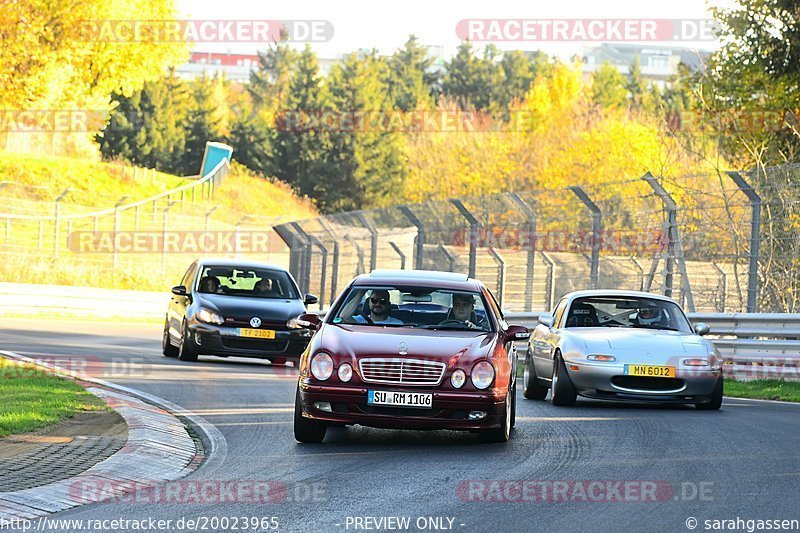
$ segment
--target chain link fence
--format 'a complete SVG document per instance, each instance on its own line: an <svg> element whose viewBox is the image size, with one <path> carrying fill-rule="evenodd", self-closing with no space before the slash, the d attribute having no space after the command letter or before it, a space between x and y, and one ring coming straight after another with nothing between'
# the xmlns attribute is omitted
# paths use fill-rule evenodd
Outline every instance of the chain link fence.
<svg viewBox="0 0 800 533"><path fill-rule="evenodd" d="M483 280L506 310L519 311L551 309L559 296L572 290L591 288L640 290L671 295L692 312L800 312L800 190L800 166L791 165L738 173L734 172L667 178L646 175L637 178L557 190L543 190L447 200L326 216L274 226L288 248L289 267L304 291L319 294L322 305L327 305L351 278L376 268L437 270L462 272Z"/></svg>

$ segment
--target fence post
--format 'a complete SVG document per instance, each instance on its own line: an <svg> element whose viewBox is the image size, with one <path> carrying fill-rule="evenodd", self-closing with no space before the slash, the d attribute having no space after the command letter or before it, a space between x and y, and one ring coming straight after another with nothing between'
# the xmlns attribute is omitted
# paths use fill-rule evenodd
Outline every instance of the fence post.
<svg viewBox="0 0 800 533"><path fill-rule="evenodd" d="M691 290L690 282L687 275L677 221L677 203L652 174L648 172L641 178L651 186L657 196L661 198L664 207L667 211L668 248L665 267L666 267L664 295L672 298L674 267L676 259L681 273L681 289L686 299L689 312L695 312L694 299Z"/></svg>
<svg viewBox="0 0 800 533"><path fill-rule="evenodd" d="M444 244L439 243L438 250L449 264L449 272L456 272L456 257L451 253L447 249Z"/></svg>
<svg viewBox="0 0 800 533"><path fill-rule="evenodd" d="M712 262L712 265L717 271L720 276L720 295L718 309L717 307L718 312L723 313L725 312L727 293L727 275L724 271L716 262Z"/></svg>
<svg viewBox="0 0 800 533"><path fill-rule="evenodd" d="M319 296L319 301L318 303L321 310L324 306L325 300L327 269L327 262L328 250L319 239L305 231L299 224L293 226L298 233L309 243L308 247L309 251L308 255L311 256L311 249L314 245L320 250L322 258L321 259L321 266ZM307 291L311 292L310 281L310 267L309 269L309 285Z"/></svg>
<svg viewBox="0 0 800 533"><path fill-rule="evenodd" d="M306 292L304 287L302 287L303 280L302 277L302 258L305 245L301 237L295 233L291 224L281 224L273 226L274 230L285 243L289 249L290 260L289 263L289 271L295 279L303 292Z"/></svg>
<svg viewBox="0 0 800 533"><path fill-rule="evenodd" d="M66 188L54 201L54 251L53 253L56 260L59 256L59 241L60 219L60 203L63 198L71 191L71 188Z"/></svg>
<svg viewBox="0 0 800 533"><path fill-rule="evenodd" d="M527 247L526 282L524 312L531 312L533 308L534 272L536 245L536 216L534 210L516 193L510 193L511 200L518 206L525 216L527 221L527 232L528 230Z"/></svg>
<svg viewBox="0 0 800 533"><path fill-rule="evenodd" d="M391 241L390 240L388 244L392 247L392 248L398 255L400 257L401 265L401 270L405 270L406 264L406 257L405 255L395 242Z"/></svg>
<svg viewBox="0 0 800 533"><path fill-rule="evenodd" d="M501 310L504 302L505 289L506 267L506 263L502 256L496 251L494 247L489 247L488 250L489 255L494 259L498 266L497 290L498 294L498 302L501 308Z"/></svg>
<svg viewBox="0 0 800 533"><path fill-rule="evenodd" d="M751 205L751 212L750 249L749 257L747 298L746 311L749 313L755 313L758 309L757 299L758 281L758 273L760 253L761 229L761 214L762 202L761 198L747 181L737 172L728 172L728 174L738 187L747 197Z"/></svg>
<svg viewBox="0 0 800 533"><path fill-rule="evenodd" d="M556 267L555 263L546 251L541 251L540 254L548 268L548 273L546 285L546 291L545 298L546 296L545 308L548 310L552 310L555 299L555 271Z"/></svg>
<svg viewBox="0 0 800 533"><path fill-rule="evenodd" d="M635 257L631 256L630 259L636 267L639 272L639 278L640 282L639 286L639 290L642 291L644 290L645 278L645 273L644 268L640 261Z"/></svg>
<svg viewBox="0 0 800 533"><path fill-rule="evenodd" d="M328 222L327 218L323 216L318 219L320 224L330 237L333 244L331 274L330 300L332 304L337 295L338 285L339 268L340 252L338 239L336 233Z"/></svg>
<svg viewBox="0 0 800 533"><path fill-rule="evenodd" d="M204 228L207 233L209 231L210 223L210 217L213 212L219 207L219 205L215 205L205 213L205 223Z"/></svg>
<svg viewBox="0 0 800 533"><path fill-rule="evenodd" d="M377 269L377 253L379 234L375 227L367 218L363 211L358 211L354 213L359 222L369 231L371 237L370 260L370 271Z"/></svg>
<svg viewBox="0 0 800 533"><path fill-rule="evenodd" d="M411 210L407 205L397 206L400 211L417 229L417 235L415 239L415 256L414 260L415 264L415 269L419 270L423 269L424 247L426 235L425 234L425 226L421 221Z"/></svg>
<svg viewBox="0 0 800 533"><path fill-rule="evenodd" d="M169 202L164 209L164 215L162 225L162 269L161 267L162 274L162 278L166 278L166 267L167 257L166 236L168 231L169 221L169 212L171 208L176 202ZM115 247L115 258L116 256L116 245Z"/></svg>
<svg viewBox="0 0 800 533"><path fill-rule="evenodd" d="M591 252L590 267L590 289L597 289L599 285L599 255L601 242L600 240L602 228L602 212L581 187L575 186L568 187L585 206L589 210L592 220Z"/></svg>
<svg viewBox="0 0 800 533"><path fill-rule="evenodd" d="M119 208L129 196L125 195L120 198L114 207L114 232L113 236L114 242L113 249L112 264L112 268L116 270L118 263L118 256L117 245L118 241L117 234L119 230L119 220L120 212Z"/></svg>
<svg viewBox="0 0 800 533"><path fill-rule="evenodd" d="M454 205L462 216L467 220L470 225L469 260L469 278L476 278L476 270L478 235L478 228L479 222L474 216L466 207L461 200L455 199L448 200Z"/></svg>

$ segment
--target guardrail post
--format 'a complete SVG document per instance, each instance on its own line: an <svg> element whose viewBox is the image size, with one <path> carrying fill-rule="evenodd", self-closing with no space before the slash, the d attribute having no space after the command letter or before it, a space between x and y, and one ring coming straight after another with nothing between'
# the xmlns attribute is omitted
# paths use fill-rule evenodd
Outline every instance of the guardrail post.
<svg viewBox="0 0 800 533"><path fill-rule="evenodd" d="M599 255L601 242L602 220L602 212L581 187L575 186L568 187L585 206L589 210L592 221L591 252L590 267L590 289L597 289L599 285Z"/></svg>
<svg viewBox="0 0 800 533"><path fill-rule="evenodd" d="M548 269L548 273L546 285L546 291L545 298L546 296L545 309L552 310L555 299L555 271L556 267L555 263L546 251L541 251L540 254L546 264Z"/></svg>
<svg viewBox="0 0 800 533"><path fill-rule="evenodd" d="M497 282L498 302L502 310L502 307L504 302L506 270L506 263L502 256L491 246L488 250L489 255L494 259L498 266L498 277Z"/></svg>
<svg viewBox="0 0 800 533"><path fill-rule="evenodd" d="M536 216L534 210L516 193L510 193L509 197L520 209L526 217L528 235L526 240L527 256L525 297L524 308L525 312L531 312L533 307L534 275L534 271L536 247Z"/></svg>
<svg viewBox="0 0 800 533"><path fill-rule="evenodd" d="M370 271L377 269L377 257L379 233L375 227L366 217L364 211L358 211L354 213L359 222L369 231L371 237L370 250Z"/></svg>
<svg viewBox="0 0 800 533"><path fill-rule="evenodd" d="M401 264L401 270L405 270L406 264L406 257L405 255L395 242L391 241L388 242L390 243L388 243L397 254L400 258Z"/></svg>
<svg viewBox="0 0 800 533"><path fill-rule="evenodd" d="M688 312L695 312L695 306L690 284L686 270L677 221L677 203L652 174L648 172L642 177L652 188L656 195L660 197L667 213L668 248L665 266L666 266L664 296L672 297L673 286L674 264L676 258L681 275L681 286L683 295L686 299Z"/></svg>
<svg viewBox="0 0 800 533"><path fill-rule="evenodd" d="M448 200L456 207L459 212L468 222L470 226L469 253L469 278L476 278L477 247L478 241L478 228L479 222L471 212L466 207L461 200L455 199Z"/></svg>
<svg viewBox="0 0 800 533"><path fill-rule="evenodd" d="M728 174L738 187L747 197L751 205L751 218L750 247L748 273L748 281L746 310L749 314L757 312L758 273L760 253L761 229L761 214L762 202L761 198L747 181L737 172L728 172Z"/></svg>
<svg viewBox="0 0 800 533"><path fill-rule="evenodd" d="M414 259L415 265L415 269L420 270L423 268L424 252L424 246L426 237L424 224L421 221L412 211L407 205L397 206L400 211L417 229L417 235L415 239L415 255Z"/></svg>

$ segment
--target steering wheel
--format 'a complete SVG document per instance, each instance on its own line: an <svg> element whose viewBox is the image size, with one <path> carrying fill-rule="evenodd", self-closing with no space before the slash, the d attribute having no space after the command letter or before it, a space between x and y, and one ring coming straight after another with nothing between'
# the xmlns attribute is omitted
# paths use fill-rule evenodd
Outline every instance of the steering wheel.
<svg viewBox="0 0 800 533"><path fill-rule="evenodd" d="M471 329L477 329L477 325L473 324L472 322L453 319L447 319L437 324L440 326L465 326Z"/></svg>

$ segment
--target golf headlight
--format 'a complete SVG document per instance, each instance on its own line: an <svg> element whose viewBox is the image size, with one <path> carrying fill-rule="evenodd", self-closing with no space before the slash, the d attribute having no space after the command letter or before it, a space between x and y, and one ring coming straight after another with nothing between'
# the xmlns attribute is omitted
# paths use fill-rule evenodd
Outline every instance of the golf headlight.
<svg viewBox="0 0 800 533"><path fill-rule="evenodd" d="M454 388L461 388L465 384L466 380L466 375L464 371L460 369L456 369L452 374L450 379L451 383Z"/></svg>
<svg viewBox="0 0 800 533"><path fill-rule="evenodd" d="M220 315L213 311L206 308L202 307L197 310L196 317L200 322L219 325L224 324L224 319Z"/></svg>
<svg viewBox="0 0 800 533"><path fill-rule="evenodd" d="M345 382L349 382L353 375L353 371L351 365L347 363L344 363L339 366L338 371L338 376L340 381Z"/></svg>
<svg viewBox="0 0 800 533"><path fill-rule="evenodd" d="M317 379L321 381L325 381L332 375L334 366L331 356L323 352L319 352L312 359L310 367L312 375Z"/></svg>
<svg viewBox="0 0 800 533"><path fill-rule="evenodd" d="M495 376L495 370L491 363L484 361L480 361L472 368L471 378L474 386L478 389L486 389L493 383Z"/></svg>

